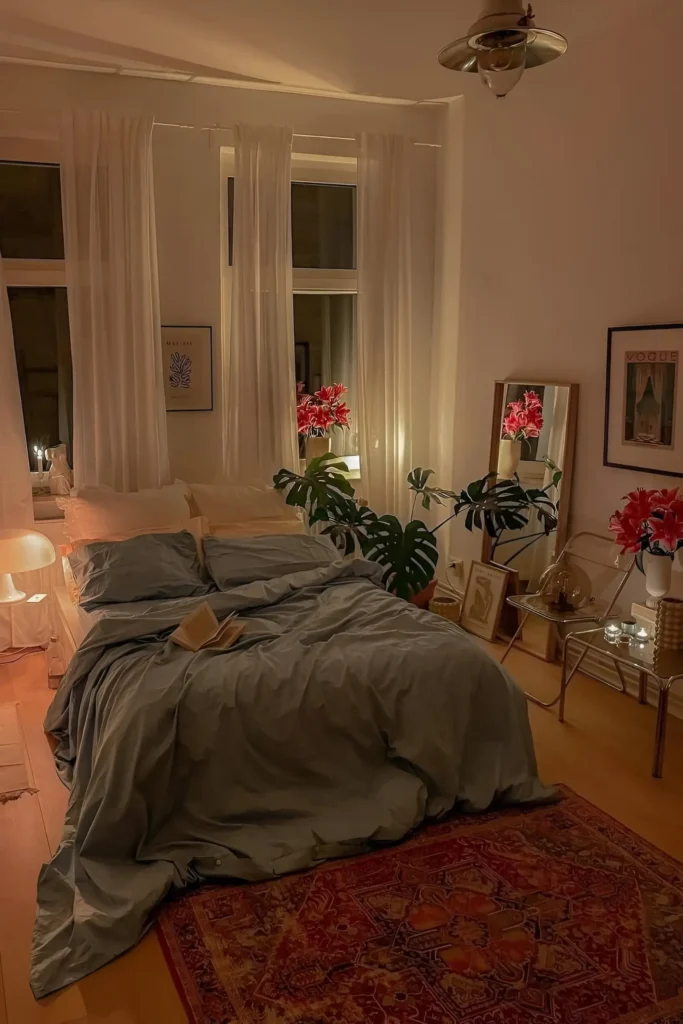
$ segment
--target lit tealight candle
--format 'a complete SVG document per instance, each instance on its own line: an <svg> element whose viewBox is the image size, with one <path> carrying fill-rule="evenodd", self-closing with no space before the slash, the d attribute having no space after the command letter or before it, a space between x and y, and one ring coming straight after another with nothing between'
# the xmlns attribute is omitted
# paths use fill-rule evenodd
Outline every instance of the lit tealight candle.
<svg viewBox="0 0 683 1024"><path fill-rule="evenodd" d="M621 627L615 623L611 623L606 626L604 632L605 640L610 643L618 643L621 637L622 633Z"/></svg>
<svg viewBox="0 0 683 1024"><path fill-rule="evenodd" d="M635 636L640 643L649 641L649 635L647 630L643 626L636 631Z"/></svg>

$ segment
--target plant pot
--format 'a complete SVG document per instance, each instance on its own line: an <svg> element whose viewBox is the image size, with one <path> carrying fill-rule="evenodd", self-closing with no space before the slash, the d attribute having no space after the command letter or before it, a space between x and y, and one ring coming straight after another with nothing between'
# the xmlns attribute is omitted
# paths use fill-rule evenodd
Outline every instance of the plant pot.
<svg viewBox="0 0 683 1024"><path fill-rule="evenodd" d="M320 437L314 436L306 439L305 446L305 454L307 465L312 459L320 457L331 450L331 437Z"/></svg>
<svg viewBox="0 0 683 1024"><path fill-rule="evenodd" d="M647 608L656 608L659 600L667 595L671 586L672 566L673 560L670 555L656 555L644 551L643 560L643 568L645 576L645 583L648 596L646 603Z"/></svg>
<svg viewBox="0 0 683 1024"><path fill-rule="evenodd" d="M508 438L500 440L498 459L498 466L497 471L499 479L512 479L518 468L521 459L522 451L522 440L515 441Z"/></svg>
<svg viewBox="0 0 683 1024"><path fill-rule="evenodd" d="M436 589L437 581L435 578L421 591L410 598L410 603L412 603L419 608L427 609Z"/></svg>

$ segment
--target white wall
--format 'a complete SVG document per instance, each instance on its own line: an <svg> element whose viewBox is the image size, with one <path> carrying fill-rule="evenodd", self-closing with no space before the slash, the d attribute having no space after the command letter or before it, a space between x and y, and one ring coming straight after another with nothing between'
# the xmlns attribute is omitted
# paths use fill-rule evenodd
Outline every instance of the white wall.
<svg viewBox="0 0 683 1024"><path fill-rule="evenodd" d="M284 124L303 134L350 137L363 130L405 133L420 141L434 141L438 138L441 109L432 105L408 106L313 97L304 95L234 89L115 76L0 65L0 93L3 107L25 110L23 115L0 114L0 158L4 158L47 159L55 159L56 121L50 114L64 107L76 106L153 114L156 120L201 125L231 125L239 122ZM221 201L220 146L231 144L231 133L156 127L154 131L155 181L162 323L171 324L211 324L214 333L214 412L168 414L169 441L172 473L189 481L209 481L219 472L221 453L220 409L221 279ZM300 152L319 152L323 143L295 138L295 149ZM352 153L355 145L326 143L329 152Z"/></svg>
<svg viewBox="0 0 683 1024"><path fill-rule="evenodd" d="M677 481L602 466L607 329L615 325L683 321L683 128L681 122L683 87L676 44L683 30L683 2L659 5L655 40L644 47L641 22L628 24L618 39L587 30L554 65L529 72L507 100L496 100L474 80L465 97L465 153L460 336L457 381L456 440L457 485L483 475L487 468L494 378L555 380L580 383L578 446L572 505L574 527L606 529L608 518L626 491L634 487L674 486ZM459 528L458 549L468 557L479 557L481 538ZM678 412L683 415L683 391Z"/></svg>

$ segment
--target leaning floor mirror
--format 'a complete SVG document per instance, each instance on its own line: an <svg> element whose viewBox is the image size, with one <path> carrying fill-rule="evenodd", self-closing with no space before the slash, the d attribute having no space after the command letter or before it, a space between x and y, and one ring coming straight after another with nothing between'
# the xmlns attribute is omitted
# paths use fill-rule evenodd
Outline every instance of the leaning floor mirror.
<svg viewBox="0 0 683 1024"><path fill-rule="evenodd" d="M540 498L540 507L551 509L551 518L539 516L534 508L525 511L526 524L516 529L501 529L494 538L484 532L482 560L505 568L510 575L508 593L530 593L537 589L543 572L551 565L567 541L578 405L578 385L523 380L495 382L489 470L498 480L518 478L521 488L532 493L544 492L550 502L546 506ZM521 646L545 660L553 660L555 656L555 635L551 625L530 615L525 626ZM517 624L517 612L507 605L501 620L501 636L511 635Z"/></svg>

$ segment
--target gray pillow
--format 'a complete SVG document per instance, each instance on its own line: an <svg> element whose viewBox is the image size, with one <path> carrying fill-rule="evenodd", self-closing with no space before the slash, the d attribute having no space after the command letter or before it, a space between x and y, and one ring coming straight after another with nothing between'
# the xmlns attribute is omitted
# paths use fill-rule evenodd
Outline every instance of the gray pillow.
<svg viewBox="0 0 683 1024"><path fill-rule="evenodd" d="M325 537L301 535L275 535L241 539L207 536L203 538L206 569L218 588L222 590L242 584L279 577L291 573L313 569L330 564L341 557L332 541Z"/></svg>
<svg viewBox="0 0 683 1024"><path fill-rule="evenodd" d="M79 548L68 556L79 592L79 603L87 610L106 604L134 602L138 600L201 596L213 589L202 573L195 540L191 533L183 531L175 534L147 534L116 542L95 542Z"/></svg>

